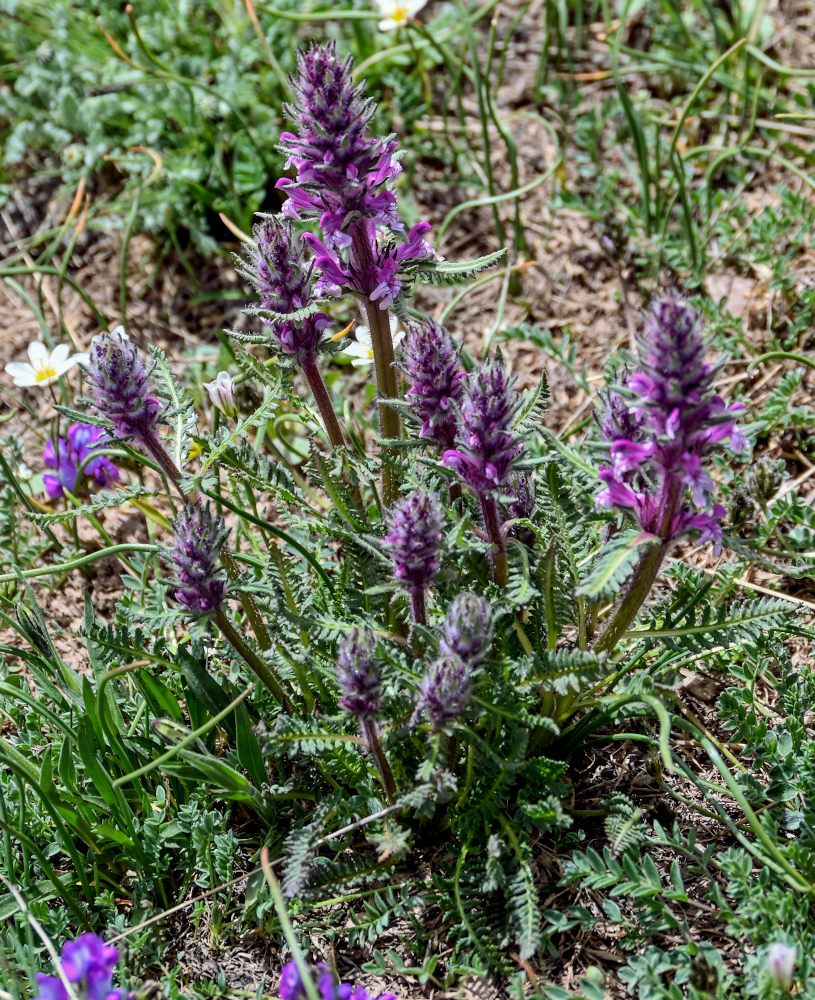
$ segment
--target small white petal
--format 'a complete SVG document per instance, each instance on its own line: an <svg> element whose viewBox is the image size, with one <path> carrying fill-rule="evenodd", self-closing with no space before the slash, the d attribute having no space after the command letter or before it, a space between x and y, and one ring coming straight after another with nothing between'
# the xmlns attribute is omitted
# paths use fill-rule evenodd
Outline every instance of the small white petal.
<svg viewBox="0 0 815 1000"><path fill-rule="evenodd" d="M30 364L21 362L10 362L5 367L5 372L12 376L14 378L20 377L33 372L32 366Z"/></svg>
<svg viewBox="0 0 815 1000"><path fill-rule="evenodd" d="M52 367L59 368L68 358L70 354L70 345L63 343L57 346L50 355L50 363Z"/></svg>
<svg viewBox="0 0 815 1000"><path fill-rule="evenodd" d="M48 361L50 352L45 344L40 341L35 341L30 344L28 348L28 355L31 363L35 368L44 367Z"/></svg>

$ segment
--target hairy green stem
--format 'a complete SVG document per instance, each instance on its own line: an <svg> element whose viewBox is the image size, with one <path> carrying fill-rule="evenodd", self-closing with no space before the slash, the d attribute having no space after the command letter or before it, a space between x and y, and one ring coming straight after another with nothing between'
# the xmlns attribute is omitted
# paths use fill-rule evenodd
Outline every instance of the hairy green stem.
<svg viewBox="0 0 815 1000"><path fill-rule="evenodd" d="M506 546L502 532L496 499L492 495L483 494L479 497L481 504L482 512L488 536L492 544L493 580L500 587L506 587L508 579L508 570Z"/></svg>
<svg viewBox="0 0 815 1000"><path fill-rule="evenodd" d="M333 447L342 447L344 443L343 434L331 401L315 355L307 354L301 360L301 366L310 388L321 414L326 431Z"/></svg>
<svg viewBox="0 0 815 1000"><path fill-rule="evenodd" d="M377 302L370 298L372 286L361 296L370 330L379 402L379 414L380 436L385 439L398 439L401 434L400 418L397 411L384 402L388 399L395 399L397 395L397 384L389 312L380 308ZM373 276L375 272L375 264L366 229L358 225L353 232L352 242L354 258L360 272ZM397 496L397 489L393 467L383 463L382 477L383 501L386 507L391 507Z"/></svg>
<svg viewBox="0 0 815 1000"><path fill-rule="evenodd" d="M426 611L425 588L422 586L411 588L410 595L411 607L414 624L426 624Z"/></svg>
<svg viewBox="0 0 815 1000"><path fill-rule="evenodd" d="M280 683L268 666L245 641L237 630L229 620L224 609L220 606L213 617L222 634L251 668L288 714L292 714L292 706Z"/></svg>
<svg viewBox="0 0 815 1000"><path fill-rule="evenodd" d="M366 717L361 722L361 727L369 750L373 758L381 777L389 806L394 803L397 792L395 780L381 742L375 721L371 718Z"/></svg>
<svg viewBox="0 0 815 1000"><path fill-rule="evenodd" d="M659 530L661 541L645 552L631 578L623 598L614 611L610 620L595 644L595 650L599 652L610 652L617 644L630 625L649 593L657 577L662 564L672 544L671 527L684 484L675 477L670 477L662 493L664 497L663 515Z"/></svg>

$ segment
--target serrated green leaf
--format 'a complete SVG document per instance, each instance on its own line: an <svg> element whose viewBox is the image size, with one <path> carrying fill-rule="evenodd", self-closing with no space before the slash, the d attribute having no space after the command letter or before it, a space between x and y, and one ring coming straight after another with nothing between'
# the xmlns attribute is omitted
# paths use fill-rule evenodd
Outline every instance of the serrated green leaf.
<svg viewBox="0 0 815 1000"><path fill-rule="evenodd" d="M622 585L630 574L635 564L647 550L660 543L658 536L634 529L619 532L605 545L595 566L591 573L579 586L577 592L595 603L607 601L617 596Z"/></svg>

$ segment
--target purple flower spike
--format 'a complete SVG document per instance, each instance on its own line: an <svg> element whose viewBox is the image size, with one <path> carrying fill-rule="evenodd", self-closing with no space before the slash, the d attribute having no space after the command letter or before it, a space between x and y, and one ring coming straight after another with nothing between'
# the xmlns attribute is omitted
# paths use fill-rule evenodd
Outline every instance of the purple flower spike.
<svg viewBox="0 0 815 1000"><path fill-rule="evenodd" d="M390 516L390 531L384 540L393 562L395 577L410 591L423 589L432 580L439 568L438 554L442 538L443 512L435 496L421 491L417 491L397 501Z"/></svg>
<svg viewBox="0 0 815 1000"><path fill-rule="evenodd" d="M455 407L459 404L463 391L462 380L466 376L461 367L458 353L447 330L431 321L424 325L411 325L401 351L404 370L411 384L407 394L414 412L422 422L420 437L436 442L444 449L451 449L455 442L457 419Z"/></svg>
<svg viewBox="0 0 815 1000"><path fill-rule="evenodd" d="M350 245L349 228L367 220L394 231L403 230L397 216L395 195L386 186L401 170L395 158L396 144L392 138L375 138L370 135L369 124L375 109L374 101L364 98L362 85L353 85L351 59L339 60L334 42L323 45L315 45L298 54L298 71L291 81L297 96L296 103L285 106L286 113L297 125L297 135L286 131L280 136L280 148L288 157L286 166L294 165L297 173L296 180L284 179L277 183L289 196L283 212L295 218L317 217L329 248Z"/></svg>
<svg viewBox="0 0 815 1000"><path fill-rule="evenodd" d="M381 674L374 658L377 642L375 637L369 629L352 629L348 636L339 646L337 656L337 679L344 693L340 701L341 707L358 718L367 718L376 715L379 709L381 693Z"/></svg>
<svg viewBox="0 0 815 1000"><path fill-rule="evenodd" d="M89 354L88 368L95 408L100 414L112 422L117 436L124 439L131 438L144 442L154 437L163 409L162 404L150 394L150 370L141 361L136 347L129 339L123 328L120 326L111 331L93 337Z"/></svg>
<svg viewBox="0 0 815 1000"><path fill-rule="evenodd" d="M431 663L426 670L422 681L419 707L428 717L435 727L439 727L463 713L468 706L473 693L472 668L457 656L443 656Z"/></svg>
<svg viewBox="0 0 815 1000"><path fill-rule="evenodd" d="M492 615L489 603L486 599L474 593L465 592L457 595L450 604L446 617L440 646L442 653L449 657L457 657L474 669L482 665L489 653L493 635Z"/></svg>
<svg viewBox="0 0 815 1000"><path fill-rule="evenodd" d="M237 258L237 269L255 288L260 298L261 308L275 313L290 314L305 308L314 300L314 294L310 266L305 262L303 249L294 233L290 222L275 216L264 216L253 228L253 242L245 248L245 259ZM284 353L299 358L316 353L324 330L331 320L323 313L319 312L299 321L264 319Z"/></svg>
<svg viewBox="0 0 815 1000"><path fill-rule="evenodd" d="M727 408L714 389L715 369L704 360L708 345L701 333L698 314L683 300L671 296L655 303L645 336L640 340L640 369L630 378L626 372L619 389L609 392L600 426L610 446L612 467L602 467L599 474L606 487L597 497L597 506L617 507L630 511L643 529L668 540L691 531L718 544L721 536L720 520L725 510L712 502L713 483L703 466L703 458L721 442L728 438L733 451L742 451L747 443L732 418L742 407L738 403Z"/></svg>
<svg viewBox="0 0 815 1000"><path fill-rule="evenodd" d="M229 532L220 516L213 517L209 504L186 504L173 523L175 545L171 552L171 559L177 575L175 597L193 615L205 615L216 611L223 599L226 591L226 577L217 565L221 549Z"/></svg>
<svg viewBox="0 0 815 1000"><path fill-rule="evenodd" d="M513 420L521 403L501 363L493 362L483 364L473 371L467 379L460 408L461 419L455 448L445 451L442 464L455 470L463 481L480 497L505 489L523 446L513 431Z"/></svg>

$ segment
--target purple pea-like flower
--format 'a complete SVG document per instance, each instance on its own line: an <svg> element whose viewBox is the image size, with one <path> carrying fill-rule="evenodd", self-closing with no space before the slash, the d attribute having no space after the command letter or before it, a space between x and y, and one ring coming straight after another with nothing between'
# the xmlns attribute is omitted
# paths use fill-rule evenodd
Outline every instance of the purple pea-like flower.
<svg viewBox="0 0 815 1000"><path fill-rule="evenodd" d="M361 984L354 988L349 983L338 983L335 976L325 963L321 962L310 968L311 975L316 979L317 990L322 1000L397 1000L396 995L392 993L384 993L373 999ZM295 961L291 961L282 968L279 989L280 1000L305 1000L307 993Z"/></svg>
<svg viewBox="0 0 815 1000"><path fill-rule="evenodd" d="M173 522L175 544L169 555L176 573L176 584L175 599L193 615L205 615L216 611L224 598L226 590L226 575L218 566L219 554L229 532L225 525L222 517L212 515L210 504L192 503L185 505Z"/></svg>
<svg viewBox="0 0 815 1000"><path fill-rule="evenodd" d="M63 947L60 962L65 978L76 987L81 1000L126 1000L126 993L119 989L112 989L113 972L118 958L118 952L115 947L105 944L104 940L93 933L85 933L75 940L66 942ZM36 1000L69 1000L68 990L60 979L42 974L36 974L40 995Z"/></svg>
<svg viewBox="0 0 815 1000"><path fill-rule="evenodd" d="M442 538L443 512L438 500L435 496L422 491L416 491L397 501L390 516L389 533L384 540L392 560L395 577L410 591L423 588L432 580L439 568L438 556Z"/></svg>
<svg viewBox="0 0 815 1000"><path fill-rule="evenodd" d="M708 345L701 333L698 314L681 298L669 297L658 301L652 310L646 334L640 341L640 369L630 377L626 374L620 388L609 393L600 426L610 446L612 465L599 471L606 488L597 496L598 507L619 507L631 512L643 529L669 541L692 530L702 538L720 542L723 506L712 503L713 484L702 461L720 442L729 439L731 448L738 453L747 445L732 416L743 408L738 404L727 407L714 390L715 369L703 360Z"/></svg>
<svg viewBox="0 0 815 1000"><path fill-rule="evenodd" d="M463 481L480 497L506 488L523 446L513 430L513 422L521 401L512 390L512 382L500 362L480 364L467 378L460 407L460 421L455 448L445 451L442 464L455 470Z"/></svg>
<svg viewBox="0 0 815 1000"><path fill-rule="evenodd" d="M468 706L472 697L473 689L473 667L455 655L443 655L431 663L426 669L421 683L419 703L419 709L427 715L434 727L439 727L462 714Z"/></svg>
<svg viewBox="0 0 815 1000"><path fill-rule="evenodd" d="M112 423L118 438L133 438L142 443L154 440L163 409L162 404L151 395L150 369L144 365L135 346L129 339L122 326L96 336L92 339L88 362L88 373L95 409Z"/></svg>
<svg viewBox="0 0 815 1000"><path fill-rule="evenodd" d="M420 437L433 441L445 449L451 449L455 442L457 423L456 409L462 397L465 374L461 367L459 354L447 329L431 321L425 324L411 324L401 349L402 365L410 384L407 394L412 410L422 423Z"/></svg>
<svg viewBox="0 0 815 1000"><path fill-rule="evenodd" d="M379 711L381 692L381 673L374 658L377 642L375 636L368 628L360 629L354 628L338 648L337 657L337 678L344 695L340 700L340 706L359 719L373 717Z"/></svg>
<svg viewBox="0 0 815 1000"><path fill-rule="evenodd" d="M238 270L254 287L260 299L261 309L280 314L291 314L309 306L315 298L311 268L305 261L302 245L294 233L290 222L277 216L265 215L253 227L253 240L244 250L245 258L236 258ZM318 312L298 321L263 318L285 354L301 359L315 354L330 320L324 313Z"/></svg>
<svg viewBox="0 0 815 1000"><path fill-rule="evenodd" d="M440 647L442 653L449 657L456 657L474 669L482 665L489 653L493 635L493 625L492 614L489 602L483 597L471 592L464 592L457 595L449 605L444 624Z"/></svg>
<svg viewBox="0 0 815 1000"><path fill-rule="evenodd" d="M69 427L67 439L59 437L56 445L50 438L43 452L43 461L46 468L55 470L55 474L47 473L43 476L43 482L48 496L52 499L60 497L65 489L71 493L76 493L80 470L88 477L93 478L100 487L108 486L119 479L119 469L105 456L89 457L96 448L110 440L109 435L101 428L85 424L75 423Z"/></svg>

